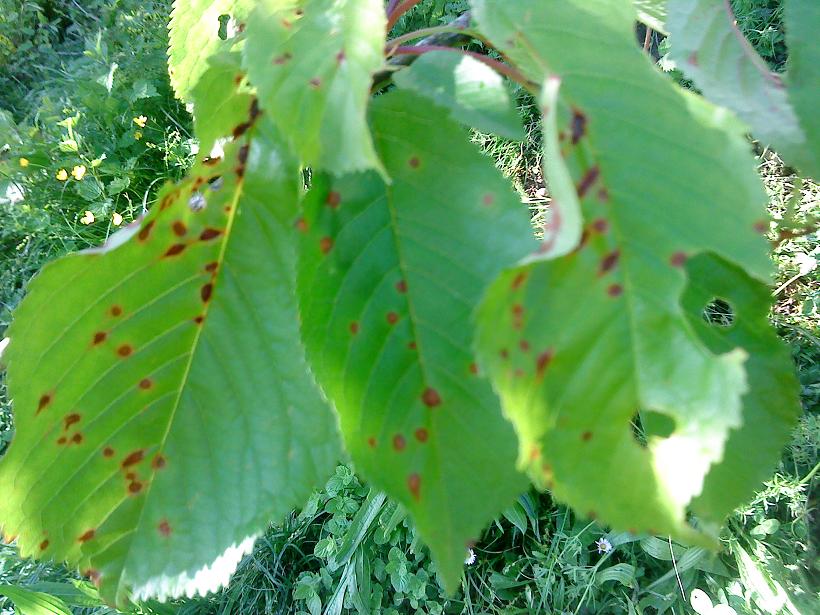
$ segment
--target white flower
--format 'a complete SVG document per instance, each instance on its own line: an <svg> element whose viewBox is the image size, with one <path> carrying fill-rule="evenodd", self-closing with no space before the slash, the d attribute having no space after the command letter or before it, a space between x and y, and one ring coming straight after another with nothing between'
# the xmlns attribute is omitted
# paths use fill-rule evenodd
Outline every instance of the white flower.
<svg viewBox="0 0 820 615"><path fill-rule="evenodd" d="M474 564L477 558L475 553L473 549L469 547L467 556L465 560L465 565L470 565Z"/></svg>
<svg viewBox="0 0 820 615"><path fill-rule="evenodd" d="M612 551L613 548L612 545L608 539L604 537L598 539L595 543L599 554L606 554Z"/></svg>

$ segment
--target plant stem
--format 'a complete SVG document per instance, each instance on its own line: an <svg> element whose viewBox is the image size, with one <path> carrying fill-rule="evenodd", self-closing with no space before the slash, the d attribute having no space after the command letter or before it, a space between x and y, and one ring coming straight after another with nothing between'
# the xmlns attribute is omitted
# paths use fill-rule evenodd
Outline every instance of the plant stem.
<svg viewBox="0 0 820 615"><path fill-rule="evenodd" d="M476 38L478 37L472 32L462 27L447 24L443 26L439 26L420 29L397 37L387 41L385 46L387 55L392 55L392 50L404 43L419 38L446 33L453 33L464 34Z"/></svg>
<svg viewBox="0 0 820 615"><path fill-rule="evenodd" d="M388 33L393 27L400 17L422 1L423 0L403 0L394 7L392 11L388 13L388 20L386 29Z"/></svg>
<svg viewBox="0 0 820 615"><path fill-rule="evenodd" d="M421 55L426 52L442 50L455 52L472 57L477 60L489 66L501 74L506 76L534 94L537 94L537 90L534 84L526 79L518 70L511 66L482 54L463 49L438 45L416 45L414 46L402 46L398 47L393 50L394 54L399 55Z"/></svg>

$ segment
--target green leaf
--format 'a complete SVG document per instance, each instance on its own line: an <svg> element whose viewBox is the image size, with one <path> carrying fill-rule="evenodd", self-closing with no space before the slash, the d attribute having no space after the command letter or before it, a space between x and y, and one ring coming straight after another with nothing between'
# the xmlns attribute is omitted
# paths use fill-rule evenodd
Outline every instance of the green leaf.
<svg viewBox="0 0 820 615"><path fill-rule="evenodd" d="M726 352L735 347L743 348L749 357L745 365L750 389L743 398L743 425L730 434L721 464L713 468L706 479L703 491L692 505L694 511L702 515L720 519L731 512L736 505L752 496L753 492L770 474L777 462L793 426L802 412L799 397L799 388L789 350L768 324L769 288L748 276L741 270L711 255L701 255L688 261L686 268L690 281L682 301L691 325L714 353ZM715 297L726 301L733 311L734 323L731 327L710 326L703 320L703 310ZM752 463L748 451L755 451Z"/></svg>
<svg viewBox="0 0 820 615"><path fill-rule="evenodd" d="M447 51L432 51L424 54L408 67L394 74L393 81L398 87L413 91L450 110L450 114L453 119L483 132L492 133L509 139L522 140L524 136L520 118L503 78L490 67L470 56Z"/></svg>
<svg viewBox="0 0 820 615"><path fill-rule="evenodd" d="M269 520L302 503L332 469L339 453L333 416L309 376L299 338L295 291L294 219L300 186L295 162L283 153L275 128L263 121L225 149L225 157L196 164L186 181L164 189L147 219L114 235L105 247L67 256L46 266L31 284L8 332L11 342L6 352L9 392L14 401L17 431L0 465L0 520L7 534L17 534L21 555L69 561L98 583L104 599L121 604L129 597L169 596L214 590L225 581Z"/></svg>
<svg viewBox="0 0 820 615"><path fill-rule="evenodd" d="M720 355L710 350L694 330L680 301L687 283L686 259L710 250L760 280L768 280L770 266L763 237L765 197L741 131L724 113L672 84L652 66L634 42L634 8L619 0L473 1L481 30L536 83L559 79L559 143L580 200L585 230L577 250L553 260L536 260L505 272L493 285L479 311L478 350L521 440L519 463L533 479L582 513L631 532L661 533L712 545L685 523L685 506L701 491L706 473L722 458L729 433L742 425L741 397L748 389L744 362L748 353L736 346ZM639 410L653 411L673 418L675 429L668 438L652 438L644 446L633 436L631 423ZM703 510L719 518L714 505Z"/></svg>
<svg viewBox="0 0 820 615"><path fill-rule="evenodd" d="M809 126L801 126L781 77L771 71L738 29L729 2L724 0L668 0L669 15L667 23L671 36L671 56L681 70L712 100L731 109L749 125L756 138L775 147L788 162L815 176L820 176L820 122L815 125L816 131L812 133ZM816 94L819 86L815 62L820 62L819 46L816 40L816 27L820 20L820 6L815 2L798 2L806 7L796 11L811 30L795 36L795 40L805 41L796 58L798 83L805 78L811 91L811 110L803 119L816 124ZM807 91L805 87L797 93L797 101L804 100L799 93Z"/></svg>
<svg viewBox="0 0 820 615"><path fill-rule="evenodd" d="M784 10L786 37L789 54L787 66L787 79L789 99L800 121L800 125L810 149L806 154L805 172L810 174L815 178L820 178L820 115L817 111L817 97L820 90L820 42L817 35L817 29L820 22L820 4L811 0L786 0Z"/></svg>
<svg viewBox="0 0 820 615"><path fill-rule="evenodd" d="M535 247L526 211L492 162L473 147L465 130L443 116L446 112L412 93L397 90L375 100L371 119L377 150L394 182L387 186L375 172L332 179L320 175L306 199L299 286L304 339L317 377L339 412L343 434L356 466L374 484L407 507L435 559L445 585L452 590L457 586L468 542L527 486L514 468L515 439L486 380L477 374L471 350L471 314L484 288L505 264L510 264Z"/></svg>
<svg viewBox="0 0 820 615"><path fill-rule="evenodd" d="M33 591L20 586L12 585L0 585L0 595L5 595L13 602L17 612L21 615L71 615L71 610L63 601L56 597L45 593Z"/></svg>
<svg viewBox="0 0 820 615"><path fill-rule="evenodd" d="M632 0L633 5L637 8L638 20L655 30L666 34L667 4L667 0Z"/></svg>
<svg viewBox="0 0 820 615"><path fill-rule="evenodd" d="M382 0L259 0L248 25L244 59L252 82L257 87L261 107L269 113L303 163L337 174L370 169L384 170L374 150L366 118L372 76L382 64L385 39L385 9Z"/></svg>
<svg viewBox="0 0 820 615"><path fill-rule="evenodd" d="M636 568L630 564L624 563L619 563L602 570L595 575L595 584L600 586L609 581L616 581L626 587L634 588L636 579Z"/></svg>
<svg viewBox="0 0 820 615"><path fill-rule="evenodd" d="M192 90L208 68L207 59L219 51L226 49L227 45L220 37L220 17L225 14L231 17L233 30L240 29L240 24L244 23L256 2L252 0L174 0L169 27L169 41L168 60L170 80L177 97L186 102L193 101Z"/></svg>

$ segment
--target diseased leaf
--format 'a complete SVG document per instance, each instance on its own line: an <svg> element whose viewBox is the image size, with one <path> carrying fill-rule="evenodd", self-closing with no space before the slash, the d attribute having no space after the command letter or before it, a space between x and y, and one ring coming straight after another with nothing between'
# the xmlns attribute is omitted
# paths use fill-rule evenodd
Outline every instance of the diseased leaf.
<svg viewBox="0 0 820 615"><path fill-rule="evenodd" d="M413 91L417 94L428 98L438 105L450 110L450 116L455 120L480 131L496 134L509 139L522 140L524 136L520 118L502 77L491 68L472 57L448 51L433 51L420 56L414 63L393 75L393 81L398 87Z"/></svg>
<svg viewBox="0 0 820 615"><path fill-rule="evenodd" d="M742 425L741 398L748 388L745 368L746 351L734 346L712 352L693 328L680 300L687 283L686 260L708 250L746 271L752 277L766 282L771 267L766 253L763 192L746 141L733 120L704 101L678 88L657 71L634 43L634 8L619 0L524 0L514 3L497 0L473 0L480 29L534 81L560 80L562 156L570 167L586 228L579 247L568 255L507 270L493 285L479 311L478 350L520 438L519 462L537 482L580 511L621 529L671 535L698 542L708 542L685 523L685 507L701 490L710 467L721 460L727 438ZM640 409L663 414L675 423L671 435L640 444L630 425ZM702 513L719 517L717 505L704 505Z"/></svg>
<svg viewBox="0 0 820 615"><path fill-rule="evenodd" d="M711 100L732 110L748 124L756 138L775 147L788 162L813 175L820 176L820 130L816 130L814 141L806 127L801 126L781 77L771 71L738 29L729 0L669 0L668 26L671 36L671 56L679 67ZM805 52L819 62L816 28L820 21L820 7L817 2L811 2L815 9L801 9L807 12L814 11L814 25L811 32L804 32ZM816 62L809 70L800 71L801 55L797 54L798 78L811 74L814 81L810 111L803 120L816 121L817 93L820 84L817 80ZM811 23L811 16L807 14L802 16Z"/></svg>
<svg viewBox="0 0 820 615"><path fill-rule="evenodd" d="M17 424L15 436L0 465L0 521L7 534L17 535L21 555L69 561L97 583L105 600L121 604L128 598L203 593L222 585L268 521L301 503L331 471L339 453L335 420L309 375L299 338L295 291L294 220L299 187L295 163L283 153L276 130L263 121L225 148L225 157L197 163L186 181L162 190L158 204L143 222L113 236L107 246L61 258L48 266L33 280L8 332L12 342L4 355Z"/></svg>
<svg viewBox="0 0 820 615"><path fill-rule="evenodd" d="M174 0L169 27L169 41L168 60L170 80L177 97L186 102L193 101L192 90L208 68L208 58L216 53L227 49L227 45L220 37L220 30L223 25L219 19L223 16L229 16L231 26L231 35L241 28L252 8L256 4L255 0Z"/></svg>
<svg viewBox="0 0 820 615"><path fill-rule="evenodd" d="M799 389L789 351L781 342L767 321L770 291L767 286L749 277L741 270L711 255L700 255L687 262L686 268L689 280L682 302L692 327L714 353L726 352L736 347L744 348L749 357L745 365L750 390L743 398L743 425L730 434L721 463L713 468L706 478L703 491L692 503L692 509L699 514L720 520L731 512L738 503L747 500L758 486L769 476L801 412ZM730 305L734 322L730 327L711 326L704 320L703 311L717 297ZM749 451L754 451L754 463L750 463Z"/></svg>
<svg viewBox="0 0 820 615"><path fill-rule="evenodd" d="M343 435L356 466L370 481L406 506L433 555L446 588L455 589L461 572L467 543L527 486L523 476L515 472L515 438L487 381L479 375L473 359L471 314L484 288L505 264L510 264L535 247L525 209L492 163L472 146L464 129L442 117L444 111L412 93L397 90L374 100L371 122L377 149L393 182L387 186L375 172L332 179L320 175L306 200L300 266L299 287L304 339L317 378L339 412Z"/></svg>
<svg viewBox="0 0 820 615"><path fill-rule="evenodd" d="M380 0L259 0L248 25L248 39L245 49L245 63L252 81L257 88L261 107L269 113L303 163L337 174L372 169L383 171L374 149L366 118L372 76L382 64L386 21L384 3Z"/></svg>

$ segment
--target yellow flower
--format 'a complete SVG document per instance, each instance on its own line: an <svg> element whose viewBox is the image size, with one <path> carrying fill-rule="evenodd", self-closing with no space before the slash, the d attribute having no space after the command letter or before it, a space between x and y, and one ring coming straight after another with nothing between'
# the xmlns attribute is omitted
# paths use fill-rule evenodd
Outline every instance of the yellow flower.
<svg viewBox="0 0 820 615"><path fill-rule="evenodd" d="M19 165L23 168L24 168L28 167L30 163L28 159L21 157L19 160Z"/></svg>
<svg viewBox="0 0 820 615"><path fill-rule="evenodd" d="M148 119L145 116L141 115L140 116L133 118L133 122L138 126L141 128L144 128Z"/></svg>
<svg viewBox="0 0 820 615"><path fill-rule="evenodd" d="M112 224L115 226L119 226L123 222L123 218L121 214L114 212L112 216Z"/></svg>
<svg viewBox="0 0 820 615"><path fill-rule="evenodd" d="M56 179L60 181L66 181L68 178L68 174L66 170L61 168L56 174Z"/></svg>
<svg viewBox="0 0 820 615"><path fill-rule="evenodd" d="M89 225L95 221L95 217L91 211L85 210L84 215L80 220L81 223L85 225Z"/></svg>
<svg viewBox="0 0 820 615"><path fill-rule="evenodd" d="M82 165L78 165L73 168L71 173L74 178L78 181L82 180L86 172L86 167Z"/></svg>
<svg viewBox="0 0 820 615"><path fill-rule="evenodd" d="M134 136L136 140L140 140L142 138L143 134L141 131L135 131Z"/></svg>

